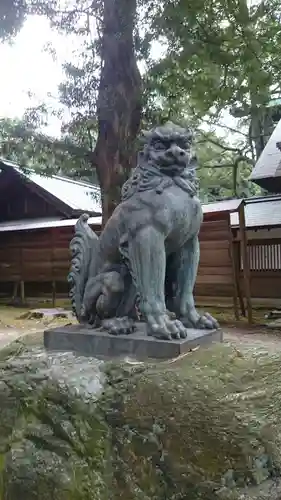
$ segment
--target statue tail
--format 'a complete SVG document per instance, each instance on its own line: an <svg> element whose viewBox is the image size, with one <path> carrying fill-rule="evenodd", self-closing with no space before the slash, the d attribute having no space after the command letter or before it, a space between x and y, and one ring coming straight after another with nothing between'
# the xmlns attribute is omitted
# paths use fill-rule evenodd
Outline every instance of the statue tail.
<svg viewBox="0 0 281 500"><path fill-rule="evenodd" d="M89 274L90 267L92 262L95 261L98 252L99 242L99 237L93 232L88 224L89 214L83 214L78 220L75 226L75 234L70 243L71 261L70 271L68 277L68 281L70 285L70 293L69 293L72 305L72 309L79 322L81 319L81 312L84 293Z"/></svg>

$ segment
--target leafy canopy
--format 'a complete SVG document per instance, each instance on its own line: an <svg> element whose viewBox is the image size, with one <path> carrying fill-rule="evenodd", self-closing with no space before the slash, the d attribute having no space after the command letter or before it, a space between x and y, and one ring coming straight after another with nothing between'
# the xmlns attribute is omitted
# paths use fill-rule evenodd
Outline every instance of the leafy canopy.
<svg viewBox="0 0 281 500"><path fill-rule="evenodd" d="M269 0L249 6L246 0L232 1L214 0L158 0L154 2L138 0L134 33L136 56L143 67L143 127L168 119L191 122L200 132L197 147L203 198L248 194L256 190L246 182L253 162L263 146L261 137L269 135L272 129L272 117L267 105L271 97L280 94L281 72L279 50L281 42L280 20L281 7L277 0ZM6 33L14 35L21 25L27 12L34 12L48 16L54 28L75 36L81 46L73 56L72 61L65 64L65 79L60 86L60 100L71 112L71 121L63 127L63 141L54 141L38 132L38 127L28 127L28 134L22 130L26 127L26 118L21 123L21 134L15 123L4 124L5 133L1 135L2 154L21 157L18 149L23 148L26 159L33 158L34 163L60 169L73 175L93 171L91 160L97 137L97 121L96 108L99 89L99 78L102 61L101 42L103 31L103 2L80 0L76 2L64 2L42 0L14 1L5 0L10 21L6 22L1 3L0 12L0 26L5 26ZM213 132L207 135L202 133L202 122L219 125L222 115L226 110L241 119L238 124L239 140L234 143L217 137ZM167 49L165 55L155 62L151 56L151 46L154 41L164 44Z"/></svg>

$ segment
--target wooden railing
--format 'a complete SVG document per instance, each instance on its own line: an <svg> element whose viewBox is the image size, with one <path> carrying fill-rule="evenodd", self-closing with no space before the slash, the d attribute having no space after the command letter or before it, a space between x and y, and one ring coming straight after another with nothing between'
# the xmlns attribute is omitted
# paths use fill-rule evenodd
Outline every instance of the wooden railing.
<svg viewBox="0 0 281 500"><path fill-rule="evenodd" d="M247 251L248 255L250 271L281 271L281 240L259 241L254 240L248 243ZM240 269L243 270L243 260L240 256Z"/></svg>

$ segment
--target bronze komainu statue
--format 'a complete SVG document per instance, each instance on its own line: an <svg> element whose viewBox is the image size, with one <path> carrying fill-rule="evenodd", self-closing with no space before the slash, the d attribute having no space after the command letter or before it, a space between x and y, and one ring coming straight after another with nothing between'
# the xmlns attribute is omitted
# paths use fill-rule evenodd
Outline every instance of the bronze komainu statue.
<svg viewBox="0 0 281 500"><path fill-rule="evenodd" d="M196 163L192 155L192 132L169 122L144 133L144 147L139 156L138 165L123 187L121 203L115 210L99 237L89 228L87 215L81 216L76 225L76 232L70 246L72 254L72 264L69 278L73 308L79 321L95 326L104 326L111 334L130 333L133 329L139 312L142 320L146 322L148 334L160 338L185 338L188 334L188 327L212 329L218 327L217 321L208 314L201 315L196 311L193 294L199 259L199 245L198 236L203 216L200 202L196 195L198 185L196 175Z"/></svg>

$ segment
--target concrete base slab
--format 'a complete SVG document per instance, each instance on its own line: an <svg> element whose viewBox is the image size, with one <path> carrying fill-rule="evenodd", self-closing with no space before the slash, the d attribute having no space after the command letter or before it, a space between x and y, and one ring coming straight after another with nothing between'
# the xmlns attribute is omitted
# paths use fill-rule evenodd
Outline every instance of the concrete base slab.
<svg viewBox="0 0 281 500"><path fill-rule="evenodd" d="M44 345L46 349L56 351L70 351L85 355L96 357L118 357L129 356L138 359L145 359L149 358L160 359L168 359L175 358L197 347L210 344L214 342L222 342L223 335L221 330L205 330L189 329L189 333L187 339L173 340L160 340L146 335L145 330L145 325L140 323L137 330L134 334L114 336L100 329L90 329L84 326L78 325L69 325L45 330L44 335Z"/></svg>

